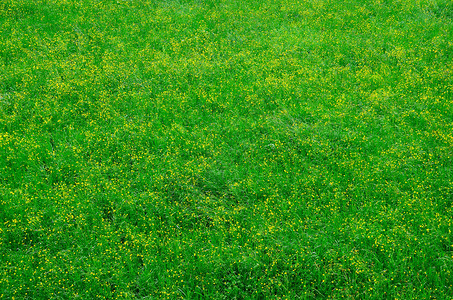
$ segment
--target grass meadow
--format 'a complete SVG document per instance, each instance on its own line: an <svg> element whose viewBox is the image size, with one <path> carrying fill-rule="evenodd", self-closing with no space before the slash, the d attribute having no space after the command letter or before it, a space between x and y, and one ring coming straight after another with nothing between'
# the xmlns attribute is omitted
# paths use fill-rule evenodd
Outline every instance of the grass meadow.
<svg viewBox="0 0 453 300"><path fill-rule="evenodd" d="M446 299L453 299L453 4L449 0L72 0L0 0L0 299Z"/></svg>

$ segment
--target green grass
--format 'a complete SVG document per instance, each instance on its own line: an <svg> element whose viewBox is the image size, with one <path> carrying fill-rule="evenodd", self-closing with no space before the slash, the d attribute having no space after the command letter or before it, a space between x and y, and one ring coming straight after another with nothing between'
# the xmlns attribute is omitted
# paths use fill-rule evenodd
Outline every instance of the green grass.
<svg viewBox="0 0 453 300"><path fill-rule="evenodd" d="M307 0L142 0L0 0L0 299L278 299L351 298L358 299L453 299L453 4L450 0L349 1Z"/></svg>

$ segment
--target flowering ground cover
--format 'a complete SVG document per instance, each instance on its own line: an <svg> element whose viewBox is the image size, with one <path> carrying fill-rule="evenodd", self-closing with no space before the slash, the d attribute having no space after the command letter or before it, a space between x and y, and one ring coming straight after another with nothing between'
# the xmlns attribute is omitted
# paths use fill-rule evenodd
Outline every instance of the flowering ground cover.
<svg viewBox="0 0 453 300"><path fill-rule="evenodd" d="M451 299L453 290L453 3L449 0L401 0L397 1L321 0L1 0L0 9L0 299L312 299L316 298L403 299L422 298Z"/></svg>

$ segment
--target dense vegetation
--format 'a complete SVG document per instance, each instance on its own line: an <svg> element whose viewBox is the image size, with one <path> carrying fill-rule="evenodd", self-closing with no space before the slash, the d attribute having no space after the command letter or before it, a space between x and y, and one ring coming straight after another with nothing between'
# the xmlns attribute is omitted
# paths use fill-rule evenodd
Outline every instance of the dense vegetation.
<svg viewBox="0 0 453 300"><path fill-rule="evenodd" d="M453 9L451 0L337 0L0 0L0 299L89 299L194 299L425 298L450 298L453 294Z"/></svg>

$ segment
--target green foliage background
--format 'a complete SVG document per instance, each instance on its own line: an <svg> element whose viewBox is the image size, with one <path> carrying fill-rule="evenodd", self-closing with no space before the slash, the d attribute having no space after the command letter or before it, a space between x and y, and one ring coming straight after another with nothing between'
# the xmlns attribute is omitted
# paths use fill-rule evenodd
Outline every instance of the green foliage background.
<svg viewBox="0 0 453 300"><path fill-rule="evenodd" d="M300 0L199 0L187 1L91 0L1 0L0 13L0 299L90 299L199 299L428 298L448 299L453 295L453 214L453 2L445 0L358 1Z"/></svg>

